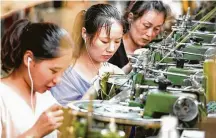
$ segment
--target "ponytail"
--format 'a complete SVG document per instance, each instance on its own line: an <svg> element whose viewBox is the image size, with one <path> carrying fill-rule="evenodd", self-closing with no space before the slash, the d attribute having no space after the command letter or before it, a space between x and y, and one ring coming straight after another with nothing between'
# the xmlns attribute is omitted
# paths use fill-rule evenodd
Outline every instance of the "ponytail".
<svg viewBox="0 0 216 138"><path fill-rule="evenodd" d="M85 45L84 42L83 38L82 37L82 27L86 26L85 25L84 22L85 24L84 20L85 22L85 15L86 11L84 10L83 10L79 12L76 17L74 23L72 35L71 35L75 45L74 53L74 57L78 57L77 58L79 57L84 45Z"/></svg>
<svg viewBox="0 0 216 138"><path fill-rule="evenodd" d="M8 73L14 68L16 68L21 64L22 60L22 50L23 52L21 45L20 47L21 42L21 38L24 32L27 31L28 27L30 24L30 23L27 19L23 19L15 22L4 35L1 42L1 66L2 70Z"/></svg>

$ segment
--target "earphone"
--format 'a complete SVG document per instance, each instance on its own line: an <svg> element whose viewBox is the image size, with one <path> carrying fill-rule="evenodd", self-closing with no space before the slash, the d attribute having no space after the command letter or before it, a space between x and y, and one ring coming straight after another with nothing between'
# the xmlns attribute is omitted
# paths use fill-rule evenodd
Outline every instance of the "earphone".
<svg viewBox="0 0 216 138"><path fill-rule="evenodd" d="M30 70L30 63L32 60L33 59L29 57L27 58L27 62L28 66L27 64L28 68L28 74L30 79L31 85L31 102L32 110L34 110L33 101L33 81Z"/></svg>
<svg viewBox="0 0 216 138"><path fill-rule="evenodd" d="M84 39L84 42L86 46L86 34L83 39Z"/></svg>
<svg viewBox="0 0 216 138"><path fill-rule="evenodd" d="M33 61L32 60L29 56L27 60L29 61L27 62L29 62Z"/></svg>
<svg viewBox="0 0 216 138"><path fill-rule="evenodd" d="M90 56L86 42L86 36L85 34L83 38L84 40L84 44L88 55L90 60L91 60L92 63L96 71L98 72L99 69L96 67L93 61L91 56Z"/></svg>

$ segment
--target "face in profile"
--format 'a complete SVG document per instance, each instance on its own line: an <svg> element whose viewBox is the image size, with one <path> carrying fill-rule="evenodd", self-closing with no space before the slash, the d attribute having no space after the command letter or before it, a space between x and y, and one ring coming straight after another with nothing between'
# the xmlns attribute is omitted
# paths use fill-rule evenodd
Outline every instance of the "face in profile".
<svg viewBox="0 0 216 138"><path fill-rule="evenodd" d="M93 60L96 62L105 62L109 60L113 55L116 51L120 45L123 34L123 29L122 25L118 22L114 20L112 20L112 23L110 31L110 35L108 34L106 29L104 26L100 29L99 30L94 37L92 41L88 47L88 52Z"/></svg>
<svg viewBox="0 0 216 138"><path fill-rule="evenodd" d="M142 47L146 45L150 42L160 33L162 25L163 25L164 21L164 13L160 13L154 10L149 10L151 11L146 11L142 16L137 19L133 21L132 22L130 27L129 34L134 42L138 47Z"/></svg>
<svg viewBox="0 0 216 138"><path fill-rule="evenodd" d="M33 81L34 86L34 90L40 93L42 93L54 86L58 83L60 82L63 71L67 68L71 61L71 59L72 51L68 49L68 50L61 51L61 56L57 58L55 58L44 60L38 61L30 64L34 64L31 67L31 73Z"/></svg>

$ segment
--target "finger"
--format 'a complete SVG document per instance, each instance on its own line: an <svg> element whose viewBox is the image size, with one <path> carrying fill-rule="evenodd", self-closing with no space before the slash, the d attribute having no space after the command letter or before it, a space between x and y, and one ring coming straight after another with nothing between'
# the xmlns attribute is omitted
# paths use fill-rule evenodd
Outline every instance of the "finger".
<svg viewBox="0 0 216 138"><path fill-rule="evenodd" d="M62 107L60 105L56 104L52 105L47 111L53 111L60 110Z"/></svg>
<svg viewBox="0 0 216 138"><path fill-rule="evenodd" d="M54 112L49 112L47 113L48 119L51 123L54 123L58 121L62 121L64 119L63 114L63 113L58 112L60 113Z"/></svg>
<svg viewBox="0 0 216 138"><path fill-rule="evenodd" d="M47 114L48 118L48 123L54 125L56 122L55 117L53 117L53 113L52 112L48 112Z"/></svg>
<svg viewBox="0 0 216 138"><path fill-rule="evenodd" d="M60 123L50 124L46 127L47 130L52 131L60 127L63 123L62 122L58 122Z"/></svg>
<svg viewBox="0 0 216 138"><path fill-rule="evenodd" d="M63 123L59 122L61 123L55 123L57 124L53 125L53 129L56 129L60 127Z"/></svg>
<svg viewBox="0 0 216 138"><path fill-rule="evenodd" d="M64 117L62 116L60 117L56 117L54 118L56 123L62 123L64 119Z"/></svg>
<svg viewBox="0 0 216 138"><path fill-rule="evenodd" d="M59 115L58 113L58 115L54 115L54 113L52 112L48 112L47 114L49 122L52 124L55 124L56 122L63 121L64 117L63 115Z"/></svg>
<svg viewBox="0 0 216 138"><path fill-rule="evenodd" d="M63 116L63 112L64 114L63 110L58 110L53 112L52 111L52 116L56 117L61 116Z"/></svg>

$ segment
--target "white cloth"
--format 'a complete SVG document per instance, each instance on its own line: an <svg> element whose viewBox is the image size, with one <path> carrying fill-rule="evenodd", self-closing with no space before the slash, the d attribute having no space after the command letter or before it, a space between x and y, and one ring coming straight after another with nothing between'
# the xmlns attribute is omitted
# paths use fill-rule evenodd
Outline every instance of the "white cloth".
<svg viewBox="0 0 216 138"><path fill-rule="evenodd" d="M102 66L99 70L99 75L101 78L103 74L107 72L109 72L111 74L125 74L124 71L117 66L107 62L106 64Z"/></svg>
<svg viewBox="0 0 216 138"><path fill-rule="evenodd" d="M94 87L96 91L99 91L101 89L100 84L100 80L103 76L103 74L109 72L111 74L123 74L121 75L125 74L123 70L118 67L117 66L110 63L107 63L106 66L104 64L99 70L99 75L96 75L91 81L91 83Z"/></svg>
<svg viewBox="0 0 216 138"><path fill-rule="evenodd" d="M7 85L0 82L0 137L3 138L15 138L19 135L30 129L35 123L41 114L41 113L47 109L57 101L52 97L52 96L49 91L46 92L42 94L38 93L36 93L36 104L35 115L29 105L12 89L8 86ZM46 136L46 138L56 138L57 136L57 131L53 131L53 132Z"/></svg>

